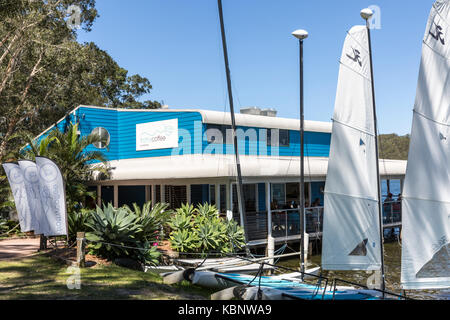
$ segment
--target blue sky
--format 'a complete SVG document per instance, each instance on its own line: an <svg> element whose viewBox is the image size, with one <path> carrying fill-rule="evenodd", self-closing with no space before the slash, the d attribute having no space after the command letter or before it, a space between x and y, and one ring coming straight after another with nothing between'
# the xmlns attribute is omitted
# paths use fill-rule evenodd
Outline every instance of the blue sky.
<svg viewBox="0 0 450 320"><path fill-rule="evenodd" d="M340 57L346 32L354 25L364 23L359 14L360 9L376 4L381 10L381 28L372 32L376 97L380 132L403 134L410 133L413 106L415 98L423 35L433 0L412 1L408 0L347 0L343 1L329 0L316 1L296 0L223 0L224 15L236 108L248 106L268 107L278 109L278 116L294 118L299 116L298 43L290 34L297 29L307 29L311 35L305 42L305 116L306 120L330 121L333 113ZM161 101L173 108L198 108L222 111L229 110L226 92L226 84L216 0L97 0L97 8L100 15L90 33L78 32L80 42L92 41L105 50L123 67L133 74L137 73L150 79L153 86L153 93L143 98Z"/></svg>

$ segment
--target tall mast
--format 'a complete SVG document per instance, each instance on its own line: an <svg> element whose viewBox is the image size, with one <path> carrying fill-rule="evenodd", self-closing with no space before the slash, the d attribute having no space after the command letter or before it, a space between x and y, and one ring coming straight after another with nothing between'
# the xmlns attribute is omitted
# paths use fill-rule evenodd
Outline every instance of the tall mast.
<svg viewBox="0 0 450 320"><path fill-rule="evenodd" d="M378 204L379 219L380 233L380 246L381 268L381 272L383 297L384 299L385 283L384 256L383 233L383 222L381 206L381 189L380 176L379 163L378 140L377 124L376 107L375 99L374 80L373 64L372 53L371 38L369 18L374 14L370 9L362 9L361 14L362 18L366 20L366 25L368 36L369 53L370 61L371 81L373 112L374 131L375 141L376 165L377 176Z"/></svg>
<svg viewBox="0 0 450 320"><path fill-rule="evenodd" d="M304 225L305 202L304 191L304 96L303 73L303 42L308 36L308 32L304 30L296 30L291 34L299 40L299 58L300 90L300 189L300 214L299 212L300 220L300 250L301 260L300 258L301 275L302 281L304 277L305 268L304 253L304 232L305 234Z"/></svg>
<svg viewBox="0 0 450 320"><path fill-rule="evenodd" d="M240 218L240 223L244 231L246 246L246 250L248 254L247 240L248 242L248 236L246 231L244 218L245 216L245 209L244 202L242 177L241 168L238 149L238 143L237 139L235 118L233 100L231 81L226 40L225 30L224 26L222 5L222 1L218 0L218 6L220 21L221 32L226 74L227 82L228 94L230 109L232 129L234 150L235 152L236 168L238 180L237 193L238 199L238 203Z"/></svg>

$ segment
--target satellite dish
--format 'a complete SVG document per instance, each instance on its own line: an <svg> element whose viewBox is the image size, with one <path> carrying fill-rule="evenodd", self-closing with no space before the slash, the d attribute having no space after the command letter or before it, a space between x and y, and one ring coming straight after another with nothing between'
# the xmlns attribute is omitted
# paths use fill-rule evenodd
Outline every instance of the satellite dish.
<svg viewBox="0 0 450 320"><path fill-rule="evenodd" d="M110 142L110 135L108 131L105 128L101 127L97 127L92 130L91 135L99 135L101 140L93 143L94 147L99 148L97 149L102 149L107 148Z"/></svg>

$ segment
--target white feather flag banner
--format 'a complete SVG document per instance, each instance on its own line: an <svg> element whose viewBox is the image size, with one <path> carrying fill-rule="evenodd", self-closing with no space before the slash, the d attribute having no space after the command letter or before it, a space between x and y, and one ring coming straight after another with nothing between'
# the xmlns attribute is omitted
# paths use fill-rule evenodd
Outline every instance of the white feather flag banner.
<svg viewBox="0 0 450 320"><path fill-rule="evenodd" d="M402 255L401 282L404 289L417 289L450 288L450 126L450 0L439 0L434 3L427 25L422 48L422 56L413 119L409 156L403 192L402 209Z"/></svg>
<svg viewBox="0 0 450 320"><path fill-rule="evenodd" d="M32 215L30 209L26 190L24 177L21 169L18 164L12 163L6 163L2 165L4 169L8 179L13 195L17 213L18 215L21 232L25 232L32 231L34 228Z"/></svg>
<svg viewBox="0 0 450 320"><path fill-rule="evenodd" d="M22 171L25 184L30 211L35 225L34 232L36 234L44 234L48 233L48 222L42 208L41 201L40 192L39 175L37 167L35 163L31 161L27 160L21 160L17 162Z"/></svg>
<svg viewBox="0 0 450 320"><path fill-rule="evenodd" d="M43 157L36 157L36 165L38 170L39 176L40 193L42 208L48 222L48 229L44 235L49 236L68 235L67 226L67 217L65 193L65 188L63 179L59 167L50 159Z"/></svg>

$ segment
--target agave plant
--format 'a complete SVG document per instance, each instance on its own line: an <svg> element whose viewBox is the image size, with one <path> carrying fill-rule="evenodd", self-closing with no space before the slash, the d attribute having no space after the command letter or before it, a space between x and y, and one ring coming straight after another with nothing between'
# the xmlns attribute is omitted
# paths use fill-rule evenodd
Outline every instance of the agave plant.
<svg viewBox="0 0 450 320"><path fill-rule="evenodd" d="M172 216L168 224L173 231L175 231L192 228L193 224L193 207L191 206L184 206L186 207L182 208L176 210L176 214Z"/></svg>
<svg viewBox="0 0 450 320"><path fill-rule="evenodd" d="M92 219L85 224L92 230L86 234L86 238L94 243L93 248L102 256L109 258L113 258L122 254L130 255L128 249L123 247L135 243L137 233L142 231L141 225L137 223L136 216L124 208L115 209L110 203L108 206L104 206L103 210L99 207L91 213Z"/></svg>
<svg viewBox="0 0 450 320"><path fill-rule="evenodd" d="M76 240L76 236L77 232L83 232L88 231L88 226L87 224L91 216L91 210L83 209L79 210L81 211L75 211L73 212L69 211L67 215L68 225L69 238L69 242L72 243Z"/></svg>
<svg viewBox="0 0 450 320"><path fill-rule="evenodd" d="M186 229L181 229L172 232L170 236L170 241L172 249L173 249L179 252L193 252L197 251L198 245L197 241L198 241L196 234L190 230Z"/></svg>
<svg viewBox="0 0 450 320"><path fill-rule="evenodd" d="M143 205L142 209L135 203L133 203L133 207L134 211L129 208L128 206L124 206L130 213L134 213L136 215L138 223L140 223L142 227L143 237L147 241L151 243L157 243L159 235L163 227L168 221L172 213L172 210L166 210L169 204L157 203L152 207L151 200Z"/></svg>
<svg viewBox="0 0 450 320"><path fill-rule="evenodd" d="M217 227L212 223L205 223L198 226L196 232L200 248L199 248L202 252L206 252L211 251L217 248L221 242L221 235Z"/></svg>
<svg viewBox="0 0 450 320"><path fill-rule="evenodd" d="M155 223L152 219L163 206L155 205L154 209L150 210L148 205L141 210L135 205L136 213L126 206L116 209L109 202L108 206L103 205L103 210L99 207L94 211L91 212L91 217L86 223L90 230L86 235L87 239L92 242L91 248L94 253L112 260L116 258L127 257L141 262L147 264L157 264L160 253L154 245L155 231L155 225L158 229L159 222Z"/></svg>
<svg viewBox="0 0 450 320"><path fill-rule="evenodd" d="M218 251L224 253L232 252L241 248L244 244L244 233L242 228L234 221L227 221L219 217L218 210L214 205L205 204L193 209L192 205L183 205L170 220L169 224L172 229L170 236L171 247L175 250L183 252L198 252L205 253L214 251Z"/></svg>
<svg viewBox="0 0 450 320"><path fill-rule="evenodd" d="M211 205L207 203L202 204L199 204L195 210L196 213L208 219L212 218L217 217L219 216L217 207L215 205Z"/></svg>
<svg viewBox="0 0 450 320"><path fill-rule="evenodd" d="M231 252L235 252L243 248L245 244L245 236L243 228L237 224L238 223L234 220L229 220L226 224L226 233L227 237L226 242L229 244Z"/></svg>

